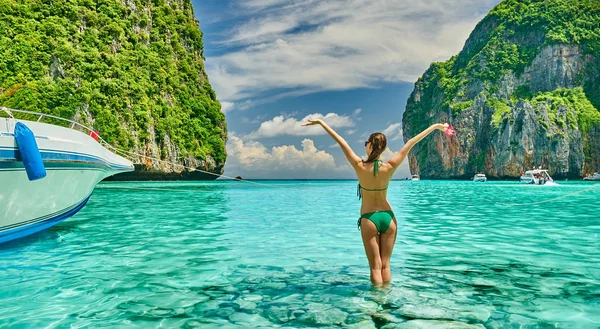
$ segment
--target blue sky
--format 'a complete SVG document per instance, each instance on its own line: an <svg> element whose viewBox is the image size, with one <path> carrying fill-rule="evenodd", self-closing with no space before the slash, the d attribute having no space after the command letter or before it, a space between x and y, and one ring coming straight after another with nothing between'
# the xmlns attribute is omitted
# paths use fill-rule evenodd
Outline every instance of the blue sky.
<svg viewBox="0 0 600 329"><path fill-rule="evenodd" d="M359 156L365 156L364 141L371 132L383 132L387 135L389 149L382 157L387 158L402 148L401 121L406 103L416 81L433 62L446 60L460 51L473 28L500 0L432 0L428 1L386 0L204 0L192 1L196 17L204 34L205 65L212 85L223 107L229 130L225 175L250 178L292 179L356 178L341 151L330 137L317 127L299 127L306 118L322 118L344 137ZM395 178L409 177L408 165L404 164L396 173Z"/></svg>

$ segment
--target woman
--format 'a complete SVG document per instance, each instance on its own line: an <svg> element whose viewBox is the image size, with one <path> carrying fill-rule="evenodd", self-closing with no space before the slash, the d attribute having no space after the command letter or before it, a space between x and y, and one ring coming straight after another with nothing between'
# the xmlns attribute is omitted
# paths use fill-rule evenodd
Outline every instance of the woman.
<svg viewBox="0 0 600 329"><path fill-rule="evenodd" d="M340 136L322 120L310 120L302 126L321 125L334 140L339 144L348 160L354 169L359 180L358 191L359 200L362 196L361 215L358 221L358 225L361 232L363 243L370 267L370 276L372 283L378 285L391 281L390 261L397 233L397 222L386 196L388 185L394 172L404 160L414 145L435 130L443 131L450 136L455 133L448 124L435 124L406 142L404 147L385 164L379 158L386 148L386 136L380 133L371 134L365 144L368 159L365 161L356 155L344 139Z"/></svg>

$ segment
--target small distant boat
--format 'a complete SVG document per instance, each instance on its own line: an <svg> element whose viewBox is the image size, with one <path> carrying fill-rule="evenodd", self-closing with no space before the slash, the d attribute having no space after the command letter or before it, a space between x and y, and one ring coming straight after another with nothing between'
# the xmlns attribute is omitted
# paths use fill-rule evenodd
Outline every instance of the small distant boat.
<svg viewBox="0 0 600 329"><path fill-rule="evenodd" d="M412 176L411 180L415 181L419 181L420 180L420 176L418 175L412 175Z"/></svg>
<svg viewBox="0 0 600 329"><path fill-rule="evenodd" d="M74 215L84 207L98 182L109 176L135 170L132 162L111 152L100 144L105 142L93 131L74 121L36 112L8 109L0 107L0 111L8 114L9 118L0 118L0 243L20 238L48 228ZM28 177L31 169L25 159L31 152L40 159L38 163L42 174L34 178ZM35 146L29 149L18 145L21 127L27 127L31 143ZM70 128L39 122L46 117L66 121ZM14 118L13 113L27 114L29 118L37 116L37 121L22 120Z"/></svg>
<svg viewBox="0 0 600 329"><path fill-rule="evenodd" d="M587 176L583 178L583 180L590 181L600 181L600 173L596 172L596 173L588 175Z"/></svg>
<svg viewBox="0 0 600 329"><path fill-rule="evenodd" d="M486 182L487 180L487 178L485 174L477 174L473 177L473 181L476 182Z"/></svg>
<svg viewBox="0 0 600 329"><path fill-rule="evenodd" d="M520 178L519 182L523 184L542 185L558 185L551 177L546 169L536 169L532 170L527 170Z"/></svg>

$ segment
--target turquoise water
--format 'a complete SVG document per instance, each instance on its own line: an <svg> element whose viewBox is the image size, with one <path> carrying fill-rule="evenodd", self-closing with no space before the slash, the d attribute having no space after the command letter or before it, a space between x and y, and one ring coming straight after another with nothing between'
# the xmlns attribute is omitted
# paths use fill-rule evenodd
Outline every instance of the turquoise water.
<svg viewBox="0 0 600 329"><path fill-rule="evenodd" d="M96 189L88 205L74 217L42 233L0 247L0 328L87 328L108 327L141 328L263 328L345 327L350 328L600 328L600 220L598 216L600 188L550 202L525 206L502 205L544 201L596 186L580 182L568 182L556 187L519 185L512 182L467 182L397 181L390 184L389 197L399 221L399 233L392 261L393 284L387 288L370 287L367 262L356 225L360 204L355 195L355 181L262 182L274 186L262 186L241 182L215 182L137 183L103 183Z"/></svg>

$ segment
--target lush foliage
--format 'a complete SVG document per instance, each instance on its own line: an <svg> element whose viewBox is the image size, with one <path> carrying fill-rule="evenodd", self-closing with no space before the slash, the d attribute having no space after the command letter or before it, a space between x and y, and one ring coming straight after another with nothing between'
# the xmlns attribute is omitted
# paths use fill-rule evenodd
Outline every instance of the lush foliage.
<svg viewBox="0 0 600 329"><path fill-rule="evenodd" d="M590 163L592 140L589 133L591 126L600 124L600 0L503 0L475 28L459 54L442 63L433 63L415 85L415 89L408 101L403 118L404 135L408 137L414 136L433 122L443 117L469 124L475 123L476 137L466 136L467 140L477 157L470 156L467 166L471 170L483 169L489 141L506 120L511 120L517 133L523 130L523 122L515 120L519 114L515 111L521 101L527 102L537 110L539 126L547 131L546 137L564 134L567 129L583 131L583 140L586 163ZM582 62L578 62L584 70L570 79L568 85L577 87L546 92L549 86L567 86L559 80L547 84L538 67L528 76L522 75L544 48L554 45L576 46L580 51ZM430 158L431 145L414 147L413 151L422 172L427 172L427 167L437 163ZM482 118L490 121L489 129L478 126ZM485 104L479 101L485 99ZM435 168L429 172L436 172Z"/></svg>
<svg viewBox="0 0 600 329"><path fill-rule="evenodd" d="M531 86L524 85L518 86L508 100L498 100L494 94L499 90L499 80L502 76L511 73L518 77L533 60L544 46L555 44L568 44L579 45L584 53L592 58L588 63L593 72L600 72L600 6L600 1L580 0L555 0L551 1L533 0L504 0L489 13L477 26L466 43L462 52L443 63L433 63L429 69L417 83L415 92L409 100L405 117L409 126L419 130L429 123L421 114L433 110L448 112L455 116L472 106L474 98L479 94L478 84L483 84L485 92L488 96L487 106L495 111L492 116L492 126L497 127L509 111L510 101L515 104L521 99L532 99ZM584 77L580 77L582 89L573 90L572 94L586 99L575 103L587 106L577 106L579 129L588 130L590 124L596 123L600 101L600 78L598 74L591 73ZM555 122L560 125L565 123L558 120Z"/></svg>
<svg viewBox="0 0 600 329"><path fill-rule="evenodd" d="M543 46L550 44L575 44L581 46L585 54L600 55L600 1L576 0L555 0L551 1L529 0L505 0L493 9L485 19L480 22L470 37L460 55L454 57L444 63L434 63L428 71L428 83L436 83L444 96L440 104L440 111L450 107L457 115L464 106L452 106L456 103L464 103L477 95L468 95L467 88L469 83L475 80L484 82L489 93L497 91L497 81L505 74L511 72L518 76L530 64ZM596 91L598 84L593 81L585 85L585 91L593 104L600 105L600 94Z"/></svg>
<svg viewBox="0 0 600 329"><path fill-rule="evenodd" d="M491 11L490 16L506 22L507 26L513 27L516 33L525 34L532 30L542 31L545 35L545 44L560 43L571 43L583 45L589 53L598 53L600 49L600 3L595 0L554 0L550 1L544 0L506 0Z"/></svg>
<svg viewBox="0 0 600 329"><path fill-rule="evenodd" d="M538 93L532 100L532 104L537 105L543 103L548 104L550 109L549 113L550 119L556 123L560 127L565 126L565 122L557 116L560 107L571 109L574 109L578 117L568 117L568 121L572 122L576 121L580 130L588 133L592 125L600 122L600 113L591 103L588 99L582 87L571 89L558 89L552 92Z"/></svg>
<svg viewBox="0 0 600 329"><path fill-rule="evenodd" d="M181 151L180 156L192 155L201 159L209 155L219 163L224 163L226 131L224 116L204 71L202 48L202 34L194 18L190 1L140 0L76 0L30 1L0 0L0 104L9 107L48 113L69 118L81 118L82 123L90 125L89 118L93 118L93 125L107 141L127 148L152 142L160 146L167 136Z"/></svg>
<svg viewBox="0 0 600 329"><path fill-rule="evenodd" d="M471 99L470 101L460 102L452 104L450 106L454 114L455 113L459 113L464 110L473 106L474 103Z"/></svg>
<svg viewBox="0 0 600 329"><path fill-rule="evenodd" d="M494 114L492 116L492 120L491 124L496 128L498 128L504 119L508 118L511 111L511 107L505 102L496 98L491 97L486 101L486 105L494 110Z"/></svg>

